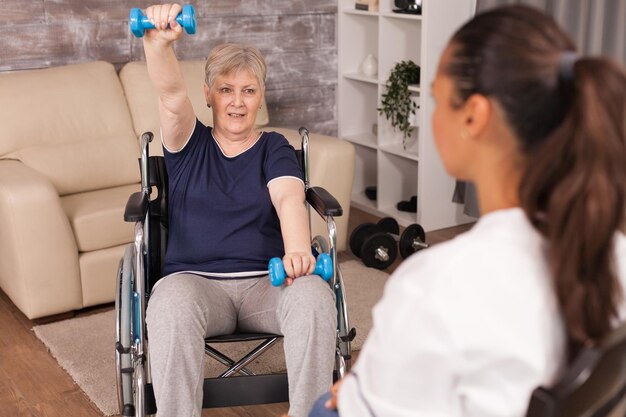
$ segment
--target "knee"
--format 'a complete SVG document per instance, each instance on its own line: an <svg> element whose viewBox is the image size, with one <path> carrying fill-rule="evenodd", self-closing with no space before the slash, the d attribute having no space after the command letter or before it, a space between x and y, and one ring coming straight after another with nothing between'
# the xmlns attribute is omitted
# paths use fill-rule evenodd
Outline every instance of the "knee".
<svg viewBox="0 0 626 417"><path fill-rule="evenodd" d="M149 328L151 324L159 323L159 326L170 327L179 326L186 327L199 319L203 313L199 300L195 300L196 291L192 282L181 277L173 276L164 279L154 290L148 302L146 314L146 320Z"/></svg>
<svg viewBox="0 0 626 417"><path fill-rule="evenodd" d="M318 276L308 276L296 279L293 284L285 289L286 291L283 301L283 307L284 313L291 315L297 315L299 320L311 320L322 319L334 327L336 327L336 310L334 294L328 283L324 281Z"/></svg>

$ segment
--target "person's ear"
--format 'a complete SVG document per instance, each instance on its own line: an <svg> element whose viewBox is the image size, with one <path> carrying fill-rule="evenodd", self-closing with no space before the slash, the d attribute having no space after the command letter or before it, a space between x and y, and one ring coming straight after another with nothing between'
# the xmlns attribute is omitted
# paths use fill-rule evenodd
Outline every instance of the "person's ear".
<svg viewBox="0 0 626 417"><path fill-rule="evenodd" d="M209 100L209 88L207 84L205 82L204 87L204 94L206 103L209 108L211 107L211 104Z"/></svg>
<svg viewBox="0 0 626 417"><path fill-rule="evenodd" d="M464 121L463 119L464 126L470 137L475 138L481 136L485 129L486 129L493 112L492 106L490 101L486 96L479 94L473 94L466 100L463 111Z"/></svg>

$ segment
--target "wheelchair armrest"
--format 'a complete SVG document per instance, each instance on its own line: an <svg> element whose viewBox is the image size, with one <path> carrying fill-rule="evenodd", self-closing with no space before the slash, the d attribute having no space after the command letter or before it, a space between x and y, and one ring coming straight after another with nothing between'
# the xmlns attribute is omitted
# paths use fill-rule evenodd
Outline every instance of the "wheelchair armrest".
<svg viewBox="0 0 626 417"><path fill-rule="evenodd" d="M134 192L129 198L126 205L124 213L124 220L127 222L136 222L141 221L144 219L148 209L149 201L148 196L142 192Z"/></svg>
<svg viewBox="0 0 626 417"><path fill-rule="evenodd" d="M323 188L319 187L312 187L307 190L306 200L321 216L332 216L336 217L343 215L343 209L336 199L327 191Z"/></svg>

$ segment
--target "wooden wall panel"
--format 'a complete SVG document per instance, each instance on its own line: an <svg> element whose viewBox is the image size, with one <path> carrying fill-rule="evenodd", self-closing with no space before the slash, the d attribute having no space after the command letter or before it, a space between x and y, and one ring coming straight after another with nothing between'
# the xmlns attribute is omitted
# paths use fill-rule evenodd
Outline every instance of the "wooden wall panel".
<svg viewBox="0 0 626 417"><path fill-rule="evenodd" d="M337 25L336 16L331 14L318 15L320 20L319 24L320 44L320 48L329 48L336 49L336 29Z"/></svg>
<svg viewBox="0 0 626 417"><path fill-rule="evenodd" d="M29 1L19 0L3 0L0 5L2 11L0 20L3 26L8 25L13 25L23 23L44 23L44 7L43 0L33 0Z"/></svg>
<svg viewBox="0 0 626 417"><path fill-rule="evenodd" d="M115 63L126 61L129 54L129 45L128 38L124 34L125 23L121 22L109 24L102 24L98 22L88 22L80 23L73 21L58 23L44 25L34 24L7 26L0 25L0 37L2 44L0 52L0 71L19 70L41 68L97 60L103 60Z"/></svg>
<svg viewBox="0 0 626 417"><path fill-rule="evenodd" d="M271 126L291 127L295 129L305 125L311 132L336 135L336 85L330 85L322 88L316 87L303 87L268 91L267 97L268 105L268 110L273 116L270 121Z"/></svg>
<svg viewBox="0 0 626 417"><path fill-rule="evenodd" d="M128 20L130 8L134 7L141 7L141 5L135 6L133 2L126 0L118 1L96 0L45 0L46 21L53 23L71 20L112 22Z"/></svg>
<svg viewBox="0 0 626 417"><path fill-rule="evenodd" d="M268 77L267 88L272 90L277 89L286 89L304 86L317 86L319 87L336 84L336 74L337 57L335 50L325 50L325 53L313 55L306 51L296 52L272 52L266 53L266 60L268 68Z"/></svg>
<svg viewBox="0 0 626 417"><path fill-rule="evenodd" d="M221 17L216 24L216 19L203 18L198 20L198 25L204 29L193 36L184 37L174 45L179 59L196 59L205 58L210 50L215 46L227 42L233 42L251 44L257 47L265 54L269 51L278 50L310 50L314 55L319 43L318 20L316 16L305 15L295 19L285 16L273 16ZM133 47L133 53L144 55L140 41L136 41L137 48ZM140 56L133 56L134 60Z"/></svg>
<svg viewBox="0 0 626 417"><path fill-rule="evenodd" d="M335 87L337 80L336 33L336 0L198 0L193 2L198 16L198 33L194 36L186 36L175 47L179 59L204 59L212 47L223 42L238 42L256 45L265 55L268 65L268 84L267 97L272 125L292 120L288 126L306 124L313 132L316 125L325 133L336 134L335 103ZM0 71L9 71L49 67L95 60L105 60L113 63L119 70L127 61L144 60L142 42L131 35L128 26L128 13L132 7L145 8L154 2L145 0L2 0L2 11L0 18Z"/></svg>
<svg viewBox="0 0 626 417"><path fill-rule="evenodd" d="M315 1L303 0L275 0L271 1L263 0L215 0L211 1L198 2L197 12L202 16L219 15L261 15L294 14L327 13L333 14L336 12L337 4L335 0L319 0Z"/></svg>

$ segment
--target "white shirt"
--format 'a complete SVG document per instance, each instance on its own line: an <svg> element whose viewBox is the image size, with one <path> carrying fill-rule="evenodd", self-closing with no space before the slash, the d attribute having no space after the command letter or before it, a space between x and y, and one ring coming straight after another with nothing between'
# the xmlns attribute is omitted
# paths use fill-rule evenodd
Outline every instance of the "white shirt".
<svg viewBox="0 0 626 417"><path fill-rule="evenodd" d="M405 261L387 283L383 297L373 310L373 327L353 369L340 388L339 409L341 417L423 417L520 417L525 415L531 393L536 387L553 383L563 365L566 351L565 333L546 260L543 240L531 225L520 208L494 212L484 216L470 231L451 240L414 255ZM620 233L616 239L616 257L622 288L626 288L626 238ZM626 318L626 306L622 307L622 318Z"/></svg>

